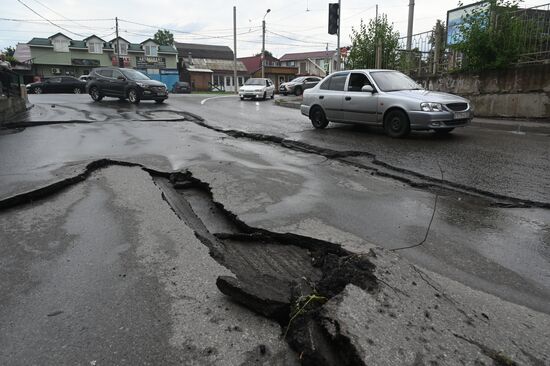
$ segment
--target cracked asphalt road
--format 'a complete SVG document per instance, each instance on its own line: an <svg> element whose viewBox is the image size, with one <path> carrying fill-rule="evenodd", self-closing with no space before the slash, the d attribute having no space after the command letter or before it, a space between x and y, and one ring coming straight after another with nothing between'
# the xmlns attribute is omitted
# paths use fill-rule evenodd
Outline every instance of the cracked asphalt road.
<svg viewBox="0 0 550 366"><path fill-rule="evenodd" d="M270 141L239 138L200 125L205 124L221 129L285 137L335 151L362 150L393 166L438 178L432 162L437 158L447 180L516 199L550 203L548 184L548 136L532 134L521 135L473 128L460 131L450 139L436 139L423 133L406 140L392 140L374 131L339 126L323 131L314 131L298 111L275 106L268 102L240 102L232 97L209 100L202 104L203 96L175 96L162 106L144 103L138 107L112 100L93 105L87 96L40 95L30 97L37 104L25 122L80 121L28 128L18 133L0 135L0 201L80 174L88 163L104 158L136 163L163 172L186 170L210 185L215 199L249 225L279 233L290 232L336 243L353 252L364 252L375 246L391 249L418 243L424 236L437 194L440 199L430 235L423 246L398 253L412 262L464 285L547 314L550 301L550 214L548 209L532 207L498 207L499 199L434 187L418 188L341 160L329 159L315 151L298 151ZM1 310L2 324L8 324L15 337L0 340L14 356L22 353L15 340L24 339L29 348L48 335L51 320L83 316L86 302L127 264L134 282L127 286L118 282L104 289L106 298L113 299L130 290L118 307L133 301L148 309L139 320L121 318L121 323L136 323L137 334L150 327L158 317L170 332L154 326L157 342L127 360L146 365L146 354L166 355L168 363L177 361L185 345L197 335L189 332L172 341L182 326L184 314L170 312L176 298L194 295L169 292L168 272L159 264L171 256L180 258L198 256L200 263L211 263L203 254L184 254L174 241L197 242L187 229L178 228L175 235L164 205L147 212L153 200L147 174L138 178L121 168L110 168L66 192L31 205L0 212L3 286L8 294ZM274 354L287 354L286 344L277 341L277 331L257 333L263 319L247 321L234 304L227 326L248 327L268 345L267 365ZM68 281L63 279L75 269L57 264L73 255L91 266L101 266L102 257L112 258L114 264L105 268L96 282L83 284L90 273L82 269ZM220 340L189 345L198 363L220 363ZM231 364L245 364L258 357L258 342L240 343ZM113 314L94 313L97 319L82 317L99 326L92 330L99 334L115 332L114 325L99 325ZM19 303L31 315L30 320L16 325ZM154 237L133 233L128 228L148 227ZM58 306L60 297L74 297L67 311ZM226 270L212 264L210 280ZM100 227L111 227L98 238L92 234ZM37 326L34 337L29 338L25 330ZM91 253L86 246L93 242L99 252ZM131 338L120 341L121 349L127 348ZM204 118L203 122L183 112L190 112ZM81 337L78 342L89 342L95 338ZM199 307L190 312L195 315L206 309ZM204 280L189 277L186 284ZM219 325L204 333L208 334L220 330ZM69 344L65 338L51 344ZM104 351L98 347L89 358ZM126 219L119 213L132 212ZM505 167L512 173L504 178ZM177 276L190 276L179 270ZM30 358L41 354L39 348Z"/></svg>

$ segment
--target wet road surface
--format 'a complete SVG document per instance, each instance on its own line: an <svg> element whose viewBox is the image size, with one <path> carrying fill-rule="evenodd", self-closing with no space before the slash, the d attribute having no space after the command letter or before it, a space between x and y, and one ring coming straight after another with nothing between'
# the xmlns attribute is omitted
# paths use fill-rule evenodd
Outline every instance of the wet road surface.
<svg viewBox="0 0 550 366"><path fill-rule="evenodd" d="M203 100L209 96L176 96L161 106L146 102L135 106L113 100L94 105L86 96L43 95L30 97L36 104L26 122L78 120L83 123L65 123L28 128L17 133L0 135L0 200L45 186L82 172L88 163L103 158L132 162L163 172L187 170L197 178L210 184L215 199L248 224L281 233L290 232L342 244L350 250L365 251L374 246L393 249L415 245L422 240L436 204L434 219L426 242L422 246L398 251L414 263L471 287L542 312L550 313L550 210L536 207L499 207L492 198L435 188L419 188L313 152L296 151L274 142L234 137L199 125L203 123L222 128L285 137L329 149L367 151L388 164L437 178L441 167L446 180L507 196L540 202L550 202L548 184L548 136L533 134L522 135L476 128L458 130L455 136L443 139L427 134L416 134L405 140L391 140L375 130L337 126L318 132L295 110L275 106L270 102L241 102L233 97ZM38 325L37 339L44 336L51 321L64 313L48 316L61 310L56 299L76 291L70 314L84 314L85 304L94 294L94 284L107 282L124 270L124 261L131 260L133 285L120 284L104 290L106 298L113 299L128 291L143 293L143 297L132 299L147 309L151 308L149 295L163 299L166 273L141 273L147 266L132 255L122 261L123 254L137 250L129 228L141 226L117 216L116 202L124 195L124 182L139 195L126 197L128 202L138 201L141 185L133 175L114 171L107 176L97 175L98 182L68 191L73 201L63 204L56 201L69 199L60 197L20 211L4 211L0 216L4 230L1 238L5 270L3 287L15 282L0 314L15 334L31 327L30 323L14 324L9 320L17 303L23 301L26 305L19 309L33 314ZM102 267L101 258L111 258L113 265L104 269L94 283L83 285L92 274L79 266L78 272L64 261L73 257L79 262ZM165 341L153 346L170 357L172 351L194 335L183 335L179 344L170 341L174 336L159 333L157 338ZM154 219L155 211L145 215L146 208L134 208L141 223ZM151 326L154 316L147 312L138 324L144 329ZM145 241L172 242L151 225L150 229L160 236ZM86 243L95 243L96 253L85 248ZM169 225L156 218L155 223L164 227L170 232ZM96 238L93 233L102 227L109 227ZM165 306L156 310L160 314L171 314ZM165 315L174 332L173 315ZM185 112L190 112L205 118L202 122ZM16 280L23 272L35 275ZM153 276L142 285L135 281ZM2 340L14 350L16 344ZM51 246L56 254L46 253ZM37 248L29 243L48 246ZM68 274L72 282L64 282Z"/></svg>

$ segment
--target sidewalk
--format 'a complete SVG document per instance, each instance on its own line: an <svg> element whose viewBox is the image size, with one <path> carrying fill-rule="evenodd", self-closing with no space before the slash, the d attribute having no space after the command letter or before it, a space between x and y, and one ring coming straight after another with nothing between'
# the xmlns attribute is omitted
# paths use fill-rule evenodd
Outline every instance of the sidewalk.
<svg viewBox="0 0 550 366"><path fill-rule="evenodd" d="M481 128L498 130L520 132L526 132L546 134L550 134L550 121L537 121L511 120L502 118L487 118L475 117L470 125ZM296 97L293 96L289 97L277 97L274 102L277 105L284 107L299 109L302 101L302 97Z"/></svg>

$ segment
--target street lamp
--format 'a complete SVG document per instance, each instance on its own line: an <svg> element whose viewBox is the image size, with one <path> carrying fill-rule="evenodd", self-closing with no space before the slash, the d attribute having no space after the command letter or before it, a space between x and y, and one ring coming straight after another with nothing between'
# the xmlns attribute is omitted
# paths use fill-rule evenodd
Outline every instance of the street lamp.
<svg viewBox="0 0 550 366"><path fill-rule="evenodd" d="M267 10L262 21L262 44L261 63L261 77L263 78L265 77L264 73L265 57L265 29L266 31L265 24L265 18L267 15L272 10L268 9Z"/></svg>

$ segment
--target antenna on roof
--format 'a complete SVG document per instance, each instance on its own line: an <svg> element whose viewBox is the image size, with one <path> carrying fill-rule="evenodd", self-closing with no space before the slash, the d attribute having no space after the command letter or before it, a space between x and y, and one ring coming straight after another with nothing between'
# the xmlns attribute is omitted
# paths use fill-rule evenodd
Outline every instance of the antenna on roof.
<svg viewBox="0 0 550 366"><path fill-rule="evenodd" d="M306 0L306 12L309 12L310 11L309 6L309 0Z"/></svg>

